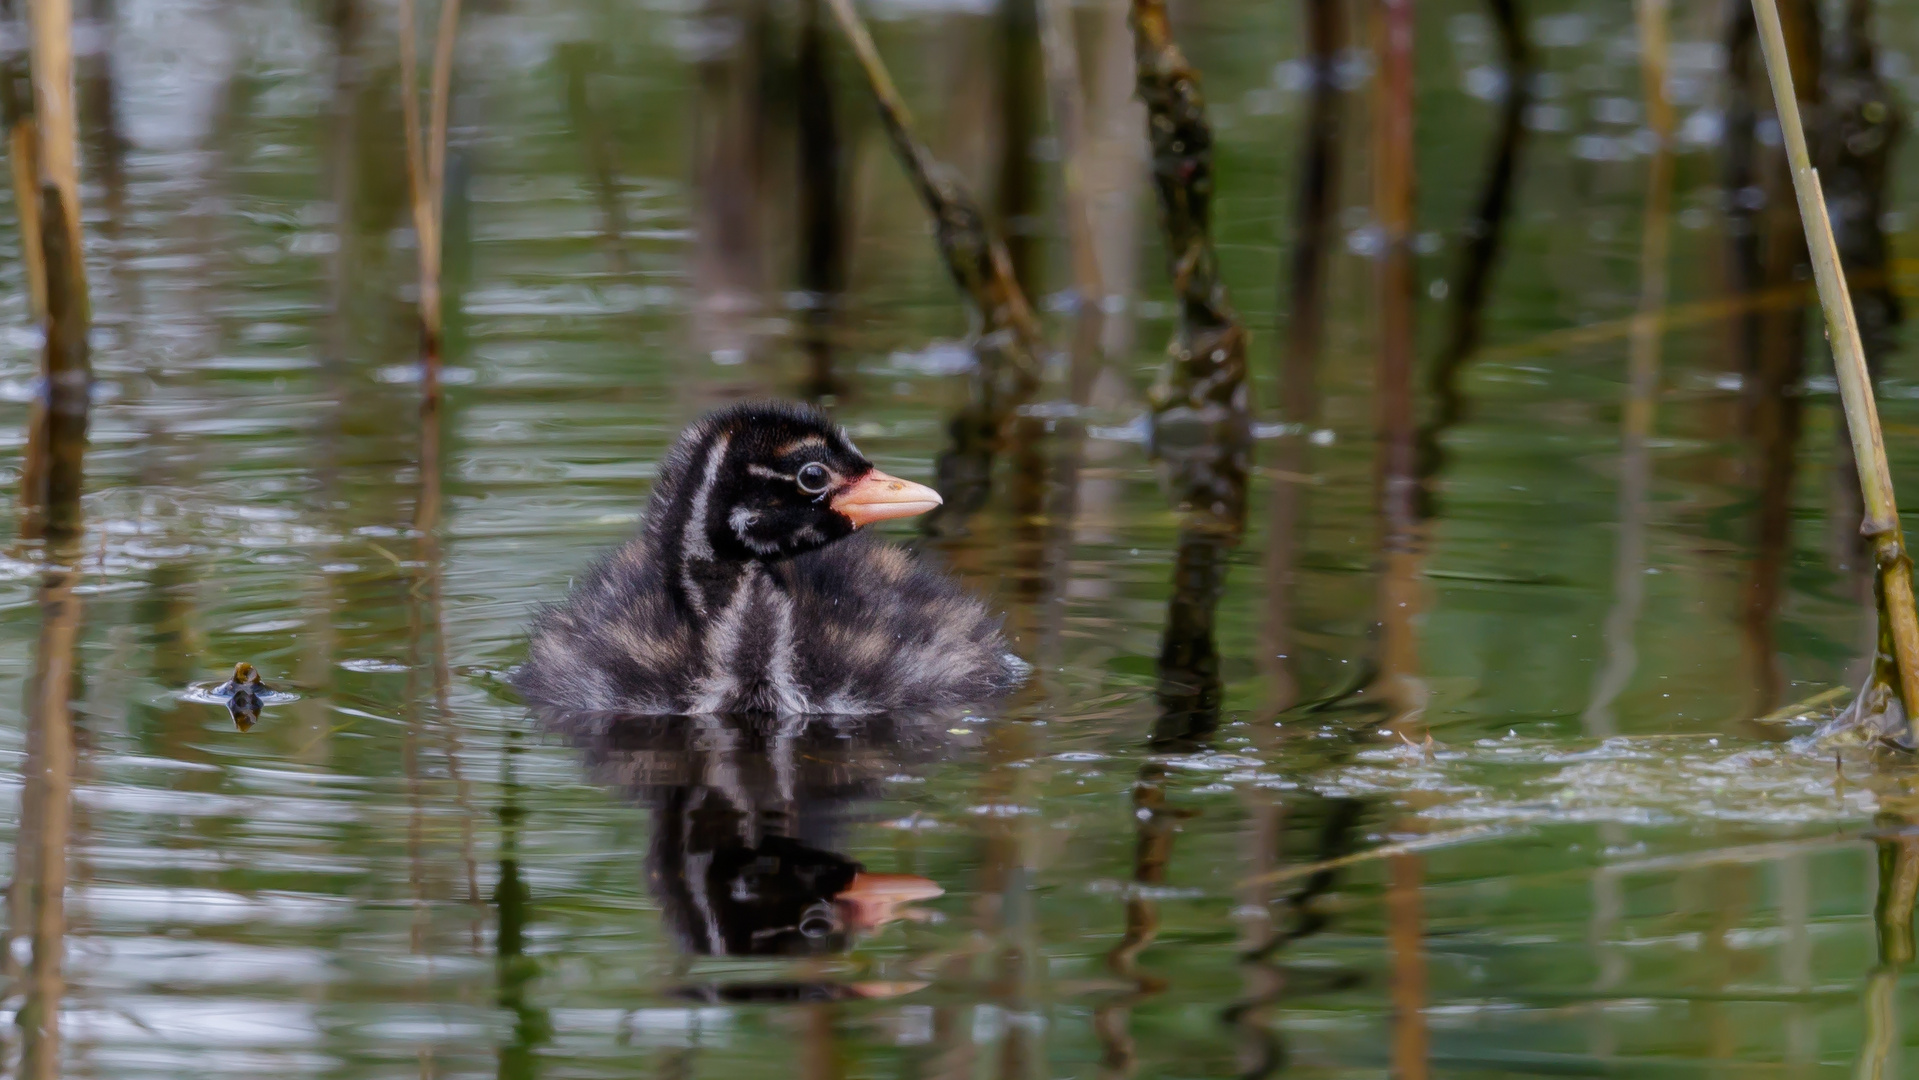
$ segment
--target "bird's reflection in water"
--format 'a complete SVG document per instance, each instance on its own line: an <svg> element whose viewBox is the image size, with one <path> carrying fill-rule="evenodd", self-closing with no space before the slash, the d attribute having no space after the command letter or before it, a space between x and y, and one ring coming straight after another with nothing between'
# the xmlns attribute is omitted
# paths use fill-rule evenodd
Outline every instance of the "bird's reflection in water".
<svg viewBox="0 0 1919 1080"><path fill-rule="evenodd" d="M859 937L898 919L921 916L910 904L940 896L942 887L922 876L872 872L834 847L845 824L876 811L884 779L931 757L947 744L946 719L882 717L785 717L738 715L682 717L571 716L548 721L581 746L590 778L619 791L654 812L646 865L647 887L660 904L664 924L677 945L691 956L815 957L848 951ZM678 996L717 1001L816 1001L888 996L919 988L920 983L832 983L798 971L792 981L693 983L676 988Z"/></svg>

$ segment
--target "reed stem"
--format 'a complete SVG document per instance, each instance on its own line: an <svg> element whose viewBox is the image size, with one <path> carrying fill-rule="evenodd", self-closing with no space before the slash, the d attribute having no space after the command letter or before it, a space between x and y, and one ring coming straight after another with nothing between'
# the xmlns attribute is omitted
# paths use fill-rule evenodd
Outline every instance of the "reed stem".
<svg viewBox="0 0 1919 1080"><path fill-rule="evenodd" d="M23 467L23 537L64 540L78 534L81 481L91 377L88 350L88 295L79 217L77 112L74 99L71 8L67 0L33 0L31 73L37 132L37 170L22 210L23 224L31 216L39 247L27 260L39 265L42 274L44 335L42 394L31 418Z"/></svg>
<svg viewBox="0 0 1919 1080"><path fill-rule="evenodd" d="M0 47L0 117L7 127L7 146L16 211L19 217L20 247L29 289L31 311L35 319L44 318L46 299L45 272L41 248L39 183L40 171L39 134L35 116L28 49L15 43L27 38L12 0L3 0L0 9L10 40Z"/></svg>
<svg viewBox="0 0 1919 1080"><path fill-rule="evenodd" d="M31 64L36 119L39 131L40 182L53 184L59 192L65 214L70 251L81 252L81 220L78 186L78 135L73 72L72 17L70 0L30 0L32 39Z"/></svg>
<svg viewBox="0 0 1919 1080"><path fill-rule="evenodd" d="M919 195L934 218L938 243L949 272L977 309L986 335L1004 334L1014 339L1003 352L1015 370L1015 379L1029 394L1040 378L1038 356L1042 341L1038 322L1017 279L1004 241L991 229L976 199L956 173L936 159L912 131L912 117L892 80L866 26L850 0L828 0L831 10L850 44L878 106L884 128Z"/></svg>
<svg viewBox="0 0 1919 1080"><path fill-rule="evenodd" d="M46 263L50 288L43 357L43 425L34 433L43 439L38 457L43 466L40 485L29 504L31 517L50 540L65 541L78 536L83 527L79 506L82 489L91 380L85 279L79 251L69 246L72 233L65 218L65 206L53 183L43 187L42 206Z"/></svg>
<svg viewBox="0 0 1919 1080"><path fill-rule="evenodd" d="M1862 532L1871 539L1879 576L1878 589L1882 638L1889 632L1909 741L1919 742L1919 648L1919 612L1915 611L1910 560L1905 551L1888 461L1863 345L1817 173L1813 166L1799 112L1782 24L1775 0L1751 0L1812 262L1859 476L1865 511ZM1885 677L1877 664L1868 685Z"/></svg>
<svg viewBox="0 0 1919 1080"><path fill-rule="evenodd" d="M1147 109L1154 179L1180 316L1167 367L1152 394L1156 414L1181 406L1203 413L1222 408L1236 413L1245 412L1246 333L1229 300L1210 232L1213 193L1212 136L1197 72L1191 67L1174 39L1164 0L1132 0L1130 11L1135 40L1136 90Z"/></svg>
<svg viewBox="0 0 1919 1080"><path fill-rule="evenodd" d="M436 34L426 130L422 130L418 85L414 0L400 0L402 110L407 150L407 170L420 274L419 311L423 357L422 385L425 408L436 407L439 395L443 321L441 279L444 183L451 73L461 0L442 0Z"/></svg>

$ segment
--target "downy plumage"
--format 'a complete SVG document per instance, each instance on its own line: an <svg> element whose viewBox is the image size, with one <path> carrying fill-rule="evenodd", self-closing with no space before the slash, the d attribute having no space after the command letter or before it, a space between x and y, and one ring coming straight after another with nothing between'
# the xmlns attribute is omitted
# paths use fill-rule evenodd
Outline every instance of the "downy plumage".
<svg viewBox="0 0 1919 1080"><path fill-rule="evenodd" d="M1028 668L1008 653L996 619L949 577L924 567L900 548L854 533L863 524L922 513L940 503L931 489L880 473L823 413L805 406L758 402L719 410L688 428L663 463L638 536L587 573L564 603L541 614L533 626L530 656L513 683L531 703L544 709L659 714L739 713L850 714L946 709L988 702L1016 686Z"/></svg>

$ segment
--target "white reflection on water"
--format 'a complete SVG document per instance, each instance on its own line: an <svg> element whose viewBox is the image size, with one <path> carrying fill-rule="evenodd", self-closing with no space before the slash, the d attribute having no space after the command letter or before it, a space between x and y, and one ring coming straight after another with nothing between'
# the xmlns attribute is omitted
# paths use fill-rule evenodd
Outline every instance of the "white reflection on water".
<svg viewBox="0 0 1919 1080"><path fill-rule="evenodd" d="M1730 738L1699 735L1643 738L1621 737L1588 744L1517 738L1479 740L1457 747L1437 747L1429 756L1420 748L1402 746L1361 751L1356 763L1325 771L1313 779L1312 788L1327 796L1417 796L1416 816L1436 820L1515 824L1612 822L1651 826L1710 821L1787 825L1865 821L1880 807L1880 796L1867 786L1842 782L1831 758L1802 752L1787 744L1752 745Z"/></svg>

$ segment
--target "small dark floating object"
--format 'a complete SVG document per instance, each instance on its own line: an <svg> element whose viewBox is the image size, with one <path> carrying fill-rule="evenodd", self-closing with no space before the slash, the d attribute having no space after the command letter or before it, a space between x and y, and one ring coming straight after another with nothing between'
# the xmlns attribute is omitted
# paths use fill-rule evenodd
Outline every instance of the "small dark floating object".
<svg viewBox="0 0 1919 1080"><path fill-rule="evenodd" d="M256 669L248 663L241 662L236 664L231 678L211 691L216 695L229 699L242 696L256 696L271 690L265 685Z"/></svg>
<svg viewBox="0 0 1919 1080"><path fill-rule="evenodd" d="M265 703L264 696L269 690L263 682L258 672L247 662L239 662L235 667L232 678L214 690L215 694L226 698L226 704L237 728L242 731L250 730L257 722Z"/></svg>
<svg viewBox="0 0 1919 1080"><path fill-rule="evenodd" d="M942 502L932 489L882 473L822 411L785 403L751 403L720 410L688 427L662 465L638 536L586 573L564 603L541 614L532 628L530 655L511 682L535 709L654 715L860 715L982 706L1016 687L1031 669L1008 651L996 618L952 578L915 560L903 549L855 533L862 525L925 513Z"/></svg>
<svg viewBox="0 0 1919 1080"><path fill-rule="evenodd" d="M227 708L237 728L243 732L251 729L257 722L264 707L297 700L297 695L277 690L264 683L257 670L249 662L236 663L231 679L211 688L199 686L189 688L185 696L189 700L222 705Z"/></svg>

